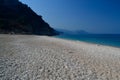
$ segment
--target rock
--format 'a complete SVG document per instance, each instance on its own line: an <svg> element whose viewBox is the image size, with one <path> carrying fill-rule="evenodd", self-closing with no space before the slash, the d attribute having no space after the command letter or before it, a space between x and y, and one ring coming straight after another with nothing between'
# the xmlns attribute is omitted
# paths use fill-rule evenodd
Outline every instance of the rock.
<svg viewBox="0 0 120 80"><path fill-rule="evenodd" d="M57 31L50 27L48 23L45 22L42 18L42 16L37 15L32 9L25 4L22 3L17 0L1 0L0 3L1 1L0 6L0 33L7 33L22 34L29 34L42 35L46 35L50 36L57 35L58 33Z"/></svg>

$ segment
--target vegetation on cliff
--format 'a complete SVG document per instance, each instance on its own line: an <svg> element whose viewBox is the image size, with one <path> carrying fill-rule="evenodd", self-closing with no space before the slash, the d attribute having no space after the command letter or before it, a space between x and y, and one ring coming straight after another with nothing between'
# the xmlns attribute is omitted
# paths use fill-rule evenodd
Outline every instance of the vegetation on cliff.
<svg viewBox="0 0 120 80"><path fill-rule="evenodd" d="M42 18L42 16L37 15L31 8L26 5L21 3L20 1L19 4L15 6L10 6L12 7L8 6L0 5L0 33L7 33L22 34L30 34L45 35L50 35L48 36L57 35L58 33L58 32L54 30L54 29L50 27L48 23L45 22Z"/></svg>

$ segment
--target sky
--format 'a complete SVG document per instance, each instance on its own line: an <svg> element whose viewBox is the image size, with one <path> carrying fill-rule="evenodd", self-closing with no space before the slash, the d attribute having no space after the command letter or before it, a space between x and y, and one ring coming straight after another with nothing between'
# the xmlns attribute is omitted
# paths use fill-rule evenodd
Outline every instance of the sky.
<svg viewBox="0 0 120 80"><path fill-rule="evenodd" d="M59 29L73 30L75 31L80 30L84 30L88 32L95 33L109 33L120 34L120 0L19 0L22 2L26 4L34 10L37 14L42 16L42 17L51 27Z"/></svg>

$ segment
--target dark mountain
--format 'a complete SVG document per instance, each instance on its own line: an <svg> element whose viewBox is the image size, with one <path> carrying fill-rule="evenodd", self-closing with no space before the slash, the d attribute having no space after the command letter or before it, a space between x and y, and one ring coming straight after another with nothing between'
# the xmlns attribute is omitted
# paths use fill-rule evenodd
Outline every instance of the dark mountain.
<svg viewBox="0 0 120 80"><path fill-rule="evenodd" d="M87 32L88 31L82 30L77 30L76 32L75 30L76 34L91 34Z"/></svg>
<svg viewBox="0 0 120 80"><path fill-rule="evenodd" d="M82 30L73 31L62 29L55 29L62 34L91 34L89 32Z"/></svg>
<svg viewBox="0 0 120 80"><path fill-rule="evenodd" d="M37 15L32 9L25 4L22 4L22 3L18 1L17 5L3 5L1 1L0 8L0 33L4 33L8 34L6 33L22 34L31 34L42 35L46 35L50 36L57 35L58 33L57 31L50 27L48 23L45 22L42 18L42 16ZM9 0L7 1L11 2ZM0 0L3 1L5 0Z"/></svg>

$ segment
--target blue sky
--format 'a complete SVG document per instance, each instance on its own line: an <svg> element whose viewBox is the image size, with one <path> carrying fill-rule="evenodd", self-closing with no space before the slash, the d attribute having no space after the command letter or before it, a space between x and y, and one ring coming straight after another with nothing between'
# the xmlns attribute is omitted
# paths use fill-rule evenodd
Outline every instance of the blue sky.
<svg viewBox="0 0 120 80"><path fill-rule="evenodd" d="M19 0L26 4L34 10L38 15L42 15L44 20L49 23L51 27L56 28L71 30L83 30L94 33L120 33L120 0Z"/></svg>

